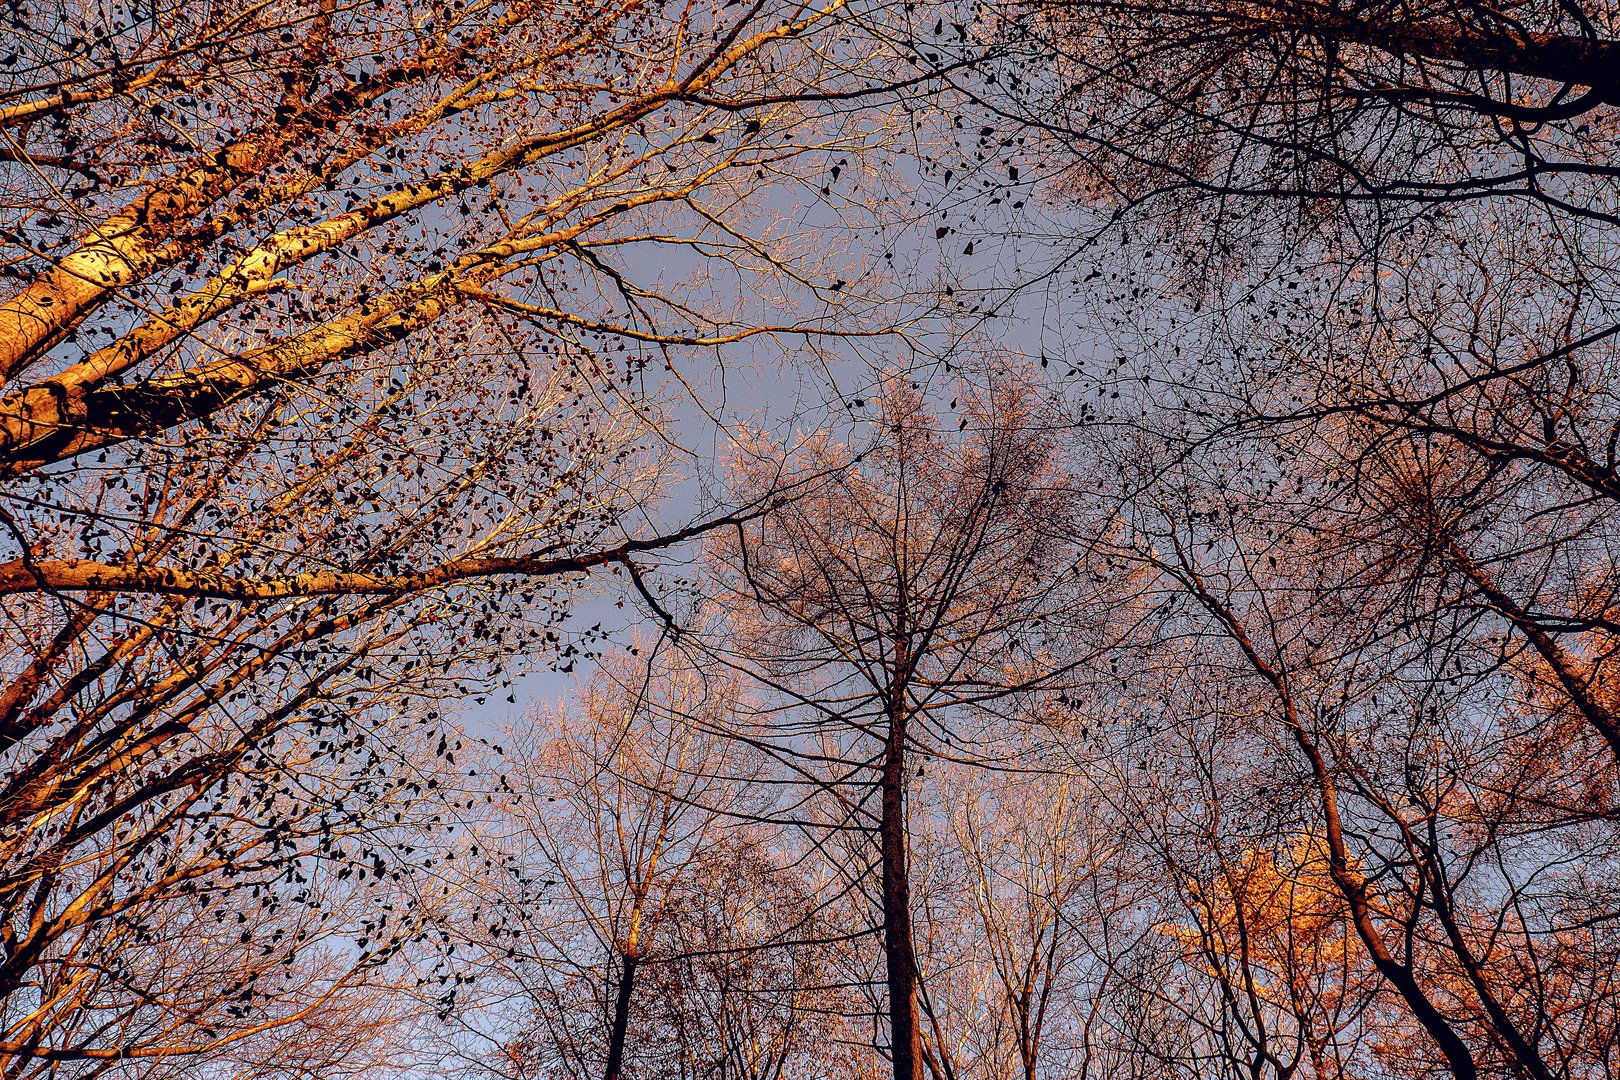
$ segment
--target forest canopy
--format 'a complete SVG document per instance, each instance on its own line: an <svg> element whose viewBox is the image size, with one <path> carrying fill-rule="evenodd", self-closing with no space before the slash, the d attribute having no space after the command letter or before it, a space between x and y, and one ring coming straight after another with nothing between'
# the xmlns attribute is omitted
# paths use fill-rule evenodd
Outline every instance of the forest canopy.
<svg viewBox="0 0 1620 1080"><path fill-rule="evenodd" d="M1576 0L1499 5L1205 0L246 0L4 0L0 24L0 1076L38 1077L1051 1080L1081 1078L1606 1078L1620 1050L1620 243L1620 8Z"/></svg>

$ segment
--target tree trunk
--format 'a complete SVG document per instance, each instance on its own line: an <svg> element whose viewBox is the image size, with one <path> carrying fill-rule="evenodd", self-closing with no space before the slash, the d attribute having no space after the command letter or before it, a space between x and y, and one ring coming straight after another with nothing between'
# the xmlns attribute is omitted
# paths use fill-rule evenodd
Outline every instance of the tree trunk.
<svg viewBox="0 0 1620 1080"><path fill-rule="evenodd" d="M882 772L880 838L882 870L884 944L890 1006L893 1073L895 1080L922 1080L922 1059L917 987L917 966L911 926L907 841L904 800L906 783L905 720L903 703L891 707L888 743Z"/></svg>
<svg viewBox="0 0 1620 1080"><path fill-rule="evenodd" d="M623 970L616 996L607 1063L604 1080L619 1080L627 1031L629 1010L638 958L633 955L622 956Z"/></svg>

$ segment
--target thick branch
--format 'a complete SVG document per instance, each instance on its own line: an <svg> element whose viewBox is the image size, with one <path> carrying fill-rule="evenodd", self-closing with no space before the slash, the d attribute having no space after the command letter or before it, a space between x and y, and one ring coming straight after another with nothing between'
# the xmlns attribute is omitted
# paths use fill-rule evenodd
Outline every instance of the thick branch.
<svg viewBox="0 0 1620 1080"><path fill-rule="evenodd" d="M576 555L558 555L548 551L523 555L478 557L451 560L427 570L398 574L376 574L336 571L314 571L278 577L259 578L163 566L124 566L84 560L13 561L0 565L0 595L35 592L172 594L242 601L261 601L337 595L399 595L491 577L549 577L586 571L610 564L627 564L635 554L667 548L718 528L740 524L758 514L744 514L714 518L661 536L627 541L614 547Z"/></svg>

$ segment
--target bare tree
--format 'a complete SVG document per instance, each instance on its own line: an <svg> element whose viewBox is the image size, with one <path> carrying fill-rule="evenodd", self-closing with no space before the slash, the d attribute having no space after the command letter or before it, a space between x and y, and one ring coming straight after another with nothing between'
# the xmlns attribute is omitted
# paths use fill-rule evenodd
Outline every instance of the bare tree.
<svg viewBox="0 0 1620 1080"><path fill-rule="evenodd" d="M758 281L787 310L839 294L744 198L833 153L853 177L876 120L863 119L872 44L852 40L839 5L821 6L248 3L13 7L0 14L0 247L0 449L4 655L0 723L0 1068L13 1074L253 1053L364 1010L356 984L390 981L436 920L436 904L365 927L367 898L336 902L356 881L432 891L442 855L412 825L449 827L456 812L435 768L457 769L452 704L502 689L514 656L571 667L581 650L558 631L581 577L699 533L649 523L668 468L660 374L685 348L715 348L778 330L816 336L833 323L763 320L745 286ZM730 269L730 284L696 285L647 268L649 250ZM209 926L218 911L244 920L232 936ZM320 952L341 927L351 945Z"/></svg>
<svg viewBox="0 0 1620 1080"><path fill-rule="evenodd" d="M1006 30L1053 61L987 101L1074 150L1058 166L1069 189L1175 245L1174 258L1121 259L1095 295L1097 310L1135 308L1147 330L1108 342L1121 355L1103 383L1121 427L1085 445L1113 457L1137 535L1123 549L1165 575L1155 638L1119 663L1180 708L1140 706L1157 742L1134 732L1120 758L1170 754L1137 807L1166 863L1165 890L1209 971L1202 1029L1263 1071L1356 1071L1355 1045L1375 1049L1381 1069L1543 1077L1600 1071L1609 1051L1607 956L1613 897L1590 884L1610 875L1608 790L1613 784L1614 527L1615 175L1613 167L1615 11L1605 6L1085 4L1023 7ZM1343 906L1323 941L1353 944L1335 970L1267 939L1264 911L1243 914L1247 894L1286 898L1286 930L1302 939L1326 904ZM1178 665L1196 676L1158 679Z"/></svg>
<svg viewBox="0 0 1620 1080"><path fill-rule="evenodd" d="M1186 470L1141 519L1140 552L1167 574L1161 618L1137 669L1176 672L1152 725L1159 783L1147 783L1141 808L1190 920L1182 922L1211 971L1221 1027L1236 1030L1250 1060L1276 1074L1356 1072L1354 1045L1371 1045L1385 1070L1478 1075L1582 1075L1610 1055L1613 995L1606 975L1614 897L1594 884L1612 867L1612 758L1600 727L1579 710L1577 691L1546 666L1536 642L1487 603L1461 561L1462 540L1527 525L1496 498L1502 477L1428 440L1395 441L1375 427L1316 424L1298 441L1256 437ZM1511 549L1505 567L1577 544L1596 555L1607 513L1589 520L1578 537L1561 532L1568 519L1531 509L1539 545ZM1609 564L1588 560L1581 570L1606 580Z"/></svg>
<svg viewBox="0 0 1620 1080"><path fill-rule="evenodd" d="M1069 761L1056 760L1037 745L1009 771L955 764L942 768L931 785L945 827L931 845L943 848L935 857L956 870L931 873L923 904L932 967L926 979L942 1055L948 1054L946 1038L956 1046L949 1075L1030 1080L1043 1076L1084 1073L1089 1057L1085 1030L1106 972L1099 934L1102 918L1115 915L1112 881L1126 857L1110 831L1107 807L1098 800L1093 778L1074 774Z"/></svg>
<svg viewBox="0 0 1620 1080"><path fill-rule="evenodd" d="M510 831L499 843L508 900L490 910L484 948L514 991L515 1031L490 1069L511 1076L621 1076L769 1078L795 1074L812 1059L815 1075L832 1075L831 1064L807 1041L825 1028L827 1010L813 886L757 812L763 798L756 754L715 734L738 700L735 679L708 679L667 649L648 661L616 653L581 690L577 708L541 718L504 775L502 814L491 827Z"/></svg>
<svg viewBox="0 0 1620 1080"><path fill-rule="evenodd" d="M1064 665L1050 649L1052 625L1077 580L1060 535L1075 498L1041 418L1042 400L1032 380L1017 371L994 376L982 389L958 386L959 433L950 433L922 393L896 375L877 394L871 445L858 451L818 434L792 450L766 442L739 461L735 481L742 494L769 489L781 478L824 478L759 523L717 537L713 550L740 665L772 691L757 721L733 729L789 767L808 791L791 816L843 861L849 887L865 894L881 926L893 1075L908 1080L922 1076L926 1003L914 933L907 804L929 759L975 760L989 753L1001 712L1058 677Z"/></svg>

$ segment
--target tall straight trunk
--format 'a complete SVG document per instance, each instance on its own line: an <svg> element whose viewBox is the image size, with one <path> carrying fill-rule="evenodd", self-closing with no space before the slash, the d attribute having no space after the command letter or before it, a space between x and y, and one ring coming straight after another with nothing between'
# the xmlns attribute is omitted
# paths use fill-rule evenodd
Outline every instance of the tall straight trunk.
<svg viewBox="0 0 1620 1080"><path fill-rule="evenodd" d="M912 933L905 806L906 772L904 703L901 699L890 706L888 741L882 770L880 836L883 901L883 934L889 996L894 1080L922 1080L922 1054L918 994L918 970Z"/></svg>
<svg viewBox="0 0 1620 1080"><path fill-rule="evenodd" d="M626 955L622 957L623 969L616 996L610 1039L607 1065L604 1080L619 1080L622 1067L622 1058L627 1032L630 1004L638 958L633 955Z"/></svg>

